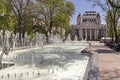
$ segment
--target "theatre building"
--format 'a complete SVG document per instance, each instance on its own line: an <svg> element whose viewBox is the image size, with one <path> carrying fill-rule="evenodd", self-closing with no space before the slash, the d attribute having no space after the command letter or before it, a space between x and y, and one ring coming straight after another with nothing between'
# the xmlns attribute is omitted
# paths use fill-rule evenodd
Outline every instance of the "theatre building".
<svg viewBox="0 0 120 80"><path fill-rule="evenodd" d="M102 24L101 23L101 19L100 14L95 11L86 11L82 16L80 13L77 17L77 24L72 26L71 39L74 40L75 38L76 36L78 40L97 40L101 38L106 36L106 26Z"/></svg>

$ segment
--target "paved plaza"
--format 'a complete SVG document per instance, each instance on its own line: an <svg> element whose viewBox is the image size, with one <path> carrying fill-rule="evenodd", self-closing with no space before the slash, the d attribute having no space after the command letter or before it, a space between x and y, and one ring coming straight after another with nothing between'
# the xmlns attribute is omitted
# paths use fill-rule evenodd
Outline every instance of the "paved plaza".
<svg viewBox="0 0 120 80"><path fill-rule="evenodd" d="M107 47L102 43L96 42L91 42L91 46L90 49L91 51L95 51L98 52L98 59L100 74L100 80L120 80L120 52L116 52L111 49Z"/></svg>

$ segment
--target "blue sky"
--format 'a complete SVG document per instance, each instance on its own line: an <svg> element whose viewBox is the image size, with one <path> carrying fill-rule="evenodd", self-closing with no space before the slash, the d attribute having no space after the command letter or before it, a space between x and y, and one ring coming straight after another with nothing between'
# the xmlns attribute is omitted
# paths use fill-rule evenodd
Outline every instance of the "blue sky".
<svg viewBox="0 0 120 80"><path fill-rule="evenodd" d="M82 14L86 11L94 11L99 12L101 16L102 24L105 24L105 22L103 18L104 18L105 12L104 13L100 7L92 7L93 3L92 2L88 2L85 0L70 0L72 3L73 1L73 3L75 6L76 10L74 15L72 16L71 20L71 24L76 24L77 15L80 13Z"/></svg>

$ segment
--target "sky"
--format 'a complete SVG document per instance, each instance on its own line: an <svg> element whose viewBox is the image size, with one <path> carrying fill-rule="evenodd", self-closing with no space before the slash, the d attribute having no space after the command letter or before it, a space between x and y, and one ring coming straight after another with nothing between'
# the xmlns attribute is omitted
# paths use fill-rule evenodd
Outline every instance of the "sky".
<svg viewBox="0 0 120 80"><path fill-rule="evenodd" d="M100 7L94 6L96 7L91 6L94 4L91 2L89 2L85 0L71 0L69 1L73 2L74 5L76 9L75 13L72 17L71 20L71 24L76 24L76 20L79 13L81 13L81 15L86 11L96 11L98 14L98 11L101 17L102 24L105 24L104 15L105 17L105 12L103 12L103 11Z"/></svg>

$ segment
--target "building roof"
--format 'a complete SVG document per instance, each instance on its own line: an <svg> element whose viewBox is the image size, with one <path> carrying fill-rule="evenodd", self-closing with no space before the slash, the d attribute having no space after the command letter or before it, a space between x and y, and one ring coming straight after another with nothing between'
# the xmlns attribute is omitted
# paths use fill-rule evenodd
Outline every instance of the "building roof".
<svg viewBox="0 0 120 80"><path fill-rule="evenodd" d="M99 14L95 12L97 11L84 11L86 12L82 15L85 16L97 16Z"/></svg>
<svg viewBox="0 0 120 80"><path fill-rule="evenodd" d="M85 13L96 13L96 11L85 11Z"/></svg>
<svg viewBox="0 0 120 80"><path fill-rule="evenodd" d="M85 22L80 24L82 25L79 25L79 28L96 28L96 30L99 26L96 24L89 21Z"/></svg>

